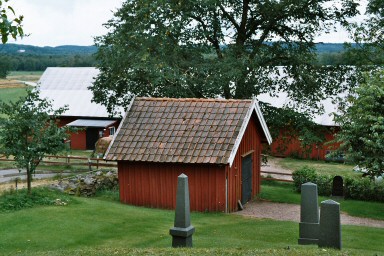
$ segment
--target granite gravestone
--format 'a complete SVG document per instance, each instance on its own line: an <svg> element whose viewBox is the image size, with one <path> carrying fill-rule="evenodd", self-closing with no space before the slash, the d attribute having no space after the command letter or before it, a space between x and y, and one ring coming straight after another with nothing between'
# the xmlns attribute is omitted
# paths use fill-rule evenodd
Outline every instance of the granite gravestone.
<svg viewBox="0 0 384 256"><path fill-rule="evenodd" d="M340 204L332 200L328 200L321 202L320 226L319 239L319 244L318 242L319 247L326 247L330 248L341 249L342 245L341 238L341 233L340 210Z"/></svg>
<svg viewBox="0 0 384 256"><path fill-rule="evenodd" d="M344 195L343 178L340 176L336 176L333 178L332 189L332 196L339 196L343 197Z"/></svg>
<svg viewBox="0 0 384 256"><path fill-rule="evenodd" d="M301 207L300 212L299 235L298 244L304 245L311 244L318 244L319 232L319 217L318 200L318 196L317 185L313 183L309 182L301 185Z"/></svg>
<svg viewBox="0 0 384 256"><path fill-rule="evenodd" d="M177 190L176 199L176 207L175 214L174 227L170 229L170 235L172 235L172 247L192 247L192 236L196 229L191 225L190 216L190 202L189 193L188 178L185 174L181 174L178 178Z"/></svg>

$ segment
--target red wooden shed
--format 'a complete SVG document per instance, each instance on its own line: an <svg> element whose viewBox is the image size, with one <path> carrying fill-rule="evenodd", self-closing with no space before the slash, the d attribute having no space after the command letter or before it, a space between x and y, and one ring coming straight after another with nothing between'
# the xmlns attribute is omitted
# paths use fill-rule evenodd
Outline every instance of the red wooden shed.
<svg viewBox="0 0 384 256"><path fill-rule="evenodd" d="M49 99L55 110L66 105L68 109L60 116L58 121L60 126L70 126L82 129L75 133L70 134L70 145L71 149L78 149L83 150L88 149L92 150L95 149L95 144L100 137L106 137L114 135L115 130L118 126L121 119L122 109L115 109L116 114L111 117L105 106L92 101L93 94L89 87L93 85L96 77L99 73L99 70L93 67L49 67L43 74L38 82L40 89L40 97Z"/></svg>
<svg viewBox="0 0 384 256"><path fill-rule="evenodd" d="M105 159L118 162L118 171L121 202L141 206L171 209L175 209L177 178L182 172L189 177L190 199L190 206L192 211L232 212L238 209L238 202L244 204L260 192L260 165L261 143L266 142L270 144L272 140L260 109L257 100L186 99L156 98L134 98L131 103L106 154Z"/></svg>

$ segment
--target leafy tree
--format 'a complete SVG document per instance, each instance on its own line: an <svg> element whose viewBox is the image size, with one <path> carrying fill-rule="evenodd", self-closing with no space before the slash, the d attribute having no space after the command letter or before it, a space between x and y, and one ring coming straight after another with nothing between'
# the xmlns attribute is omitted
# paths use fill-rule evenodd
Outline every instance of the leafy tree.
<svg viewBox="0 0 384 256"><path fill-rule="evenodd" d="M8 58L5 57L0 55L0 78L5 79L9 73L11 66Z"/></svg>
<svg viewBox="0 0 384 256"><path fill-rule="evenodd" d="M290 97L302 107L314 107L319 99L338 93L348 76L347 67L325 66L314 65L316 59L314 37L322 31L331 31L336 23L347 24L347 18L354 16L357 12L358 1L350 0L279 0L258 1L210 0L158 0L154 1L136 0L127 0L106 25L109 31L105 36L96 37L95 42L99 48L96 54L101 72L92 88L95 101L106 105L111 112L115 105L125 105L129 102L128 92L143 96L198 97L250 98L266 92L272 95L279 91L287 91Z"/></svg>
<svg viewBox="0 0 384 256"><path fill-rule="evenodd" d="M63 107L57 110L53 110L50 102L46 99L40 99L38 90L30 90L25 98L21 98L14 102L5 103L3 102L0 103L0 113L6 116L1 119L0 146L0 151L8 157L13 156L15 161L17 168L26 170L27 174L28 194L31 192L31 187L32 175L35 171L39 163L45 155L49 154L56 155L65 148L64 140L67 136L67 128L58 128L55 117L61 114L67 109Z"/></svg>
<svg viewBox="0 0 384 256"><path fill-rule="evenodd" d="M362 23L352 23L349 27L352 39L356 42L356 45L347 45L349 59L354 59L354 65L363 65L367 64L374 65L384 65L384 1L380 0L369 0L367 7L366 13L367 17Z"/></svg>
<svg viewBox="0 0 384 256"><path fill-rule="evenodd" d="M341 125L341 131L336 134L336 141L340 143L339 153L345 153L346 159L359 165L360 169L365 169L367 174L372 178L376 176L380 176L384 174L384 88L384 72L382 71L366 75L366 82L362 84L354 90L354 94L349 99L350 106L340 114L336 116L336 121Z"/></svg>
<svg viewBox="0 0 384 256"><path fill-rule="evenodd" d="M23 38L24 34L22 27L23 16L19 16L12 19L10 19L9 15L10 11L15 17L16 15L14 9L6 4L10 0L0 0L0 28L1 40L4 45L8 40L9 36L10 36L15 39L19 36Z"/></svg>

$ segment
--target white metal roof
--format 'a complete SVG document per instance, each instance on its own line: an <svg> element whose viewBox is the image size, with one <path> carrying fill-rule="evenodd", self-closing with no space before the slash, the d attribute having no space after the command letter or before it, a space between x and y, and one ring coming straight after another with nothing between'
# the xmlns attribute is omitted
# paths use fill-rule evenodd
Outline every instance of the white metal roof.
<svg viewBox="0 0 384 256"><path fill-rule="evenodd" d="M92 102L93 93L87 88L92 85L96 77L99 73L99 70L93 67L51 67L46 69L46 70L41 77L38 83L40 87L40 97L51 100L54 110L67 105L68 109L62 116L87 117L92 117L90 118L98 117L103 118L110 117L106 107L100 104ZM123 108L119 108L118 110L121 115L123 114ZM120 115L115 116L120 118Z"/></svg>
<svg viewBox="0 0 384 256"><path fill-rule="evenodd" d="M338 126L334 121L333 117L333 113L337 112L337 104L334 103L331 98L328 98L324 100L319 101L321 102L318 104L324 108L324 113L322 114L315 114L312 119L312 121L318 124L325 126ZM285 107L291 105L291 101L288 96L286 92L282 92L277 94L277 96L273 97L266 93L261 95L257 96L257 99L261 102L268 103L272 106L279 108Z"/></svg>
<svg viewBox="0 0 384 256"><path fill-rule="evenodd" d="M85 119L79 119L67 124L67 126L78 127L99 127L104 128L109 126L115 123L117 121L115 120L103 120Z"/></svg>
<svg viewBox="0 0 384 256"><path fill-rule="evenodd" d="M38 82L41 90L88 90L87 88L92 85L100 71L96 68L92 67L49 67L45 71Z"/></svg>

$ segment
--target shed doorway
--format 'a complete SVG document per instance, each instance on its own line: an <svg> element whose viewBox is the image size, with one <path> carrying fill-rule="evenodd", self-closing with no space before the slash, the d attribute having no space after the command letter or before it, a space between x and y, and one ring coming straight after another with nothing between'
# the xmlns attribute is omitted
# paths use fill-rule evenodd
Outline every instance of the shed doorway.
<svg viewBox="0 0 384 256"><path fill-rule="evenodd" d="M95 145L97 141L99 138L99 129L97 128L87 128L86 131L86 149L89 150L93 150L95 149Z"/></svg>
<svg viewBox="0 0 384 256"><path fill-rule="evenodd" d="M251 199L252 195L252 154L250 154L242 158L242 203L243 205L249 201Z"/></svg>

